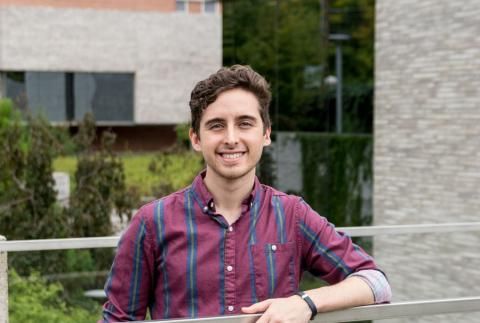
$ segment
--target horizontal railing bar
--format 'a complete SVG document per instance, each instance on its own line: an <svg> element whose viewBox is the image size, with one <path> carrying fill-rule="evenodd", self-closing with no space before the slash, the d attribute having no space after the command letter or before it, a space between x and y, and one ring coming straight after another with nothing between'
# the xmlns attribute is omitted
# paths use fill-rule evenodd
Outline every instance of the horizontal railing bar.
<svg viewBox="0 0 480 323"><path fill-rule="evenodd" d="M453 223L431 224L422 224L400 225L390 225L368 226L346 227L339 227L338 230L345 232L352 237L372 236L394 234L407 234L430 233L453 232L465 232L480 231L480 222L471 222L467 223Z"/></svg>
<svg viewBox="0 0 480 323"><path fill-rule="evenodd" d="M46 239L28 240L20 240L4 241L0 242L0 251L14 252L19 251L31 251L54 250L84 249L93 248L99 248L116 247L119 239L119 236L111 236L107 237L81 238Z"/></svg>
<svg viewBox="0 0 480 323"><path fill-rule="evenodd" d="M470 297L466 298L458 298L401 302L391 304L375 305L352 308L347 310L325 313L314 320L317 322L338 322L353 321L372 320L426 316L432 315L471 312L476 312L480 311L480 297Z"/></svg>
<svg viewBox="0 0 480 323"><path fill-rule="evenodd" d="M50 239L24 240L0 241L0 251L14 252L19 251L63 250L66 249L76 249L99 248L116 247L119 237L117 236L111 236L109 237L81 238ZM360 237L393 234L408 234L429 233L452 232L461 232L480 231L480 222L472 222L469 223L424 224L406 225L363 226L355 227L339 227L338 230L343 231L353 237Z"/></svg>
<svg viewBox="0 0 480 323"><path fill-rule="evenodd" d="M326 313L322 313L318 314L313 322L331 323L336 322L351 322L358 321L413 317L443 314L461 313L470 312L480 312L480 297L468 297L466 298L458 298L431 300L401 302L389 304L371 305L358 307ZM195 322L210 323L226 322L231 323L246 323L254 322L261 314L255 314L253 315L221 316L219 317L192 319L177 319L169 320L149 321L147 322L191 323Z"/></svg>

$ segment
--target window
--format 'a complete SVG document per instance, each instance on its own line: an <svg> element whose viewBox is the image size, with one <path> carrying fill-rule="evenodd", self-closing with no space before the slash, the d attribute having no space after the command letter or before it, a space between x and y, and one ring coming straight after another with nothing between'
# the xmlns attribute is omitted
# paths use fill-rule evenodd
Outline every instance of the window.
<svg viewBox="0 0 480 323"><path fill-rule="evenodd" d="M176 11L185 12L186 10L186 1L182 0L176 0Z"/></svg>
<svg viewBox="0 0 480 323"><path fill-rule="evenodd" d="M22 109L26 109L25 85L25 73L19 72L7 72L3 73L4 77L4 89L1 89L6 92L1 94L13 100L17 104L15 105Z"/></svg>
<svg viewBox="0 0 480 323"><path fill-rule="evenodd" d="M76 73L54 72L6 72L6 96L15 101L16 105L22 109L28 108L34 113L41 113L51 121L80 121L87 112L92 112L97 121L133 121L134 93L134 76L130 73Z"/></svg>
<svg viewBox="0 0 480 323"><path fill-rule="evenodd" d="M74 78L74 103L75 109L74 120L81 120L86 112L92 112L97 121L129 121L133 120L133 102L134 98L133 87L133 75L125 73L75 73Z"/></svg>
<svg viewBox="0 0 480 323"><path fill-rule="evenodd" d="M217 2L213 1L206 0L204 3L204 12L207 13L215 13L215 7L216 3Z"/></svg>

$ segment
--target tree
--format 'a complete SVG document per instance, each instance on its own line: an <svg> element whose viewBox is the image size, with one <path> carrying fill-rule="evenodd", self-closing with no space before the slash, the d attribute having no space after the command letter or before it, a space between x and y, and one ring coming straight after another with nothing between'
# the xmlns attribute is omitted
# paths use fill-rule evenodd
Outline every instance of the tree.
<svg viewBox="0 0 480 323"><path fill-rule="evenodd" d="M355 132L371 132L371 127L373 88L373 24L374 0L339 0L335 1L319 0L233 0L224 2L224 65L230 65L235 63L248 64L265 76L272 86L273 93L272 112L274 130L332 131L335 127L334 102L335 91L324 84L323 79L330 74L334 74L334 46L328 46L326 40L329 32L345 32L352 35L352 39L344 49L344 98L346 129ZM278 117L276 113L277 106L279 111Z"/></svg>
<svg viewBox="0 0 480 323"><path fill-rule="evenodd" d="M72 194L69 208L62 208L56 201L53 176L53 159L64 151L64 144L59 138L59 129L54 129L43 117L27 115L22 116L9 100L0 100L0 143L2 150L0 157L0 233L10 240L59 238L75 236L84 237L111 235L110 217L114 207L120 216L125 215L129 218L133 203L132 198L126 191L123 165L112 149L115 137L111 132L102 133L100 149L95 149L95 123L92 117L88 115L82 124L77 139L78 159L76 177L76 189ZM21 275L28 275L33 269L48 274L65 271L69 268L68 259L63 251L13 253L9 258L10 266L16 268ZM106 268L111 262L111 257L105 257L107 250L91 252L98 268Z"/></svg>
<svg viewBox="0 0 480 323"><path fill-rule="evenodd" d="M114 208L121 218L125 215L130 219L132 202L126 191L123 165L121 161L113 150L113 145L115 141L115 134L109 131L104 131L101 135L99 148L95 148L96 136L95 120L91 114L86 114L79 127L79 131L75 138L78 149L77 156L78 161L75 176L76 187L72 195L69 212L72 220L72 235L90 237L112 235L110 218Z"/></svg>

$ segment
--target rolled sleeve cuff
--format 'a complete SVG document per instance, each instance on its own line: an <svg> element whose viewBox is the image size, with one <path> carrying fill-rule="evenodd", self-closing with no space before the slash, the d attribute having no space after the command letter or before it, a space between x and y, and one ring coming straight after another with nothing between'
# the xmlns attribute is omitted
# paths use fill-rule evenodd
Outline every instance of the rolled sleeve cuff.
<svg viewBox="0 0 480 323"><path fill-rule="evenodd" d="M351 277L358 277L364 280L368 284L372 291L374 298L374 304L386 303L391 302L392 294L390 285L385 276L381 271L372 269L366 270L361 270L348 276Z"/></svg>

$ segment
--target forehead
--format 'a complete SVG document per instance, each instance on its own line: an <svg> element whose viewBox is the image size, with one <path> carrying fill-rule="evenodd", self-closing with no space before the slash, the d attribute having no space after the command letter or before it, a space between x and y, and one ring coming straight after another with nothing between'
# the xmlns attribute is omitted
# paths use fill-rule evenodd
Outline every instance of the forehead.
<svg viewBox="0 0 480 323"><path fill-rule="evenodd" d="M236 118L244 116L248 116L256 118L261 118L260 113L260 105L258 100L254 94L248 91L239 88L237 89L232 89L221 93L214 102L209 105L204 111L202 117L202 123L206 122L209 120L218 118L223 119Z"/></svg>

